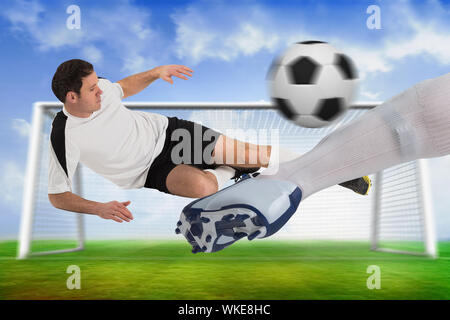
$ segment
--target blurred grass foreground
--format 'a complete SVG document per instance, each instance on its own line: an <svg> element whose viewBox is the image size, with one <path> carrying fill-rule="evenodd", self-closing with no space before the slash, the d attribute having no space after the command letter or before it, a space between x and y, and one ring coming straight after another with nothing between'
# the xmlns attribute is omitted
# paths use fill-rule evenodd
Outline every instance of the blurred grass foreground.
<svg viewBox="0 0 450 320"><path fill-rule="evenodd" d="M450 299L450 242L439 242L440 256L436 259L417 256L368 251L370 246L365 242L295 241L279 241L263 240L239 242L222 251L210 254L192 254L187 243L180 241L143 241L139 240L109 241L88 241L84 251L42 256L35 256L25 260L16 260L17 241L0 241L0 299L166 299L170 300L211 299L241 300L256 299L292 300L307 299ZM72 265L79 266L81 273L81 290L68 290L66 283L71 274L67 274L67 268ZM372 265L379 266L381 289L368 289L367 282L371 274L367 269ZM67 243L48 241L34 244L33 251L52 250L61 247L67 247Z"/></svg>

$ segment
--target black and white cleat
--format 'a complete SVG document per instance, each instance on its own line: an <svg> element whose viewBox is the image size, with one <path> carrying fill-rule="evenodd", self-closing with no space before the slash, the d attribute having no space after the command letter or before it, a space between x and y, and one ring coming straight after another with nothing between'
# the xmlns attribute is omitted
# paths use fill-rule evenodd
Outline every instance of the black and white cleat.
<svg viewBox="0 0 450 320"><path fill-rule="evenodd" d="M202 252L215 252L223 249L246 236L250 240L267 237L280 230L296 211L302 196L301 190L296 185L286 181L247 178L212 195L194 201L184 208L177 224L176 232L184 235L186 239L193 247L193 253Z"/></svg>
<svg viewBox="0 0 450 320"><path fill-rule="evenodd" d="M183 223L180 221L178 221L176 230L175 231L176 234L183 234L186 239L192 247L192 253L196 253L201 252L203 251L201 247L198 244L190 232L186 227L187 226L188 226L187 222Z"/></svg>

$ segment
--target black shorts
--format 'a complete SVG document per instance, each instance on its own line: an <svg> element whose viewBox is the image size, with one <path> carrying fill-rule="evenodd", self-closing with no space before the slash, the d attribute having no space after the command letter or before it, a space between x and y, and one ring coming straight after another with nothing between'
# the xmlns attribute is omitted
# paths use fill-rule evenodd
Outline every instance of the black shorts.
<svg viewBox="0 0 450 320"><path fill-rule="evenodd" d="M217 168L218 166L214 164L211 155L218 138L221 134L209 128L193 122L172 117L168 117L168 125L164 145L162 151L155 159L150 167L144 187L154 189L171 194L166 185L166 179L171 170L180 164L188 164L203 170Z"/></svg>

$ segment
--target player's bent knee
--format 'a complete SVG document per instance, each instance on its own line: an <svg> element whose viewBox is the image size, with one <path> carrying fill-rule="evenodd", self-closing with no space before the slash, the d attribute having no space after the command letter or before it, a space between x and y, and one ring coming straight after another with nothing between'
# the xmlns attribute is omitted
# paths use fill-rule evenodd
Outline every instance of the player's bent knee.
<svg viewBox="0 0 450 320"><path fill-rule="evenodd" d="M218 191L218 187L216 183L215 183L209 179L200 179L200 180L193 184L192 187L192 192L194 193L194 197L202 198L203 197L213 194Z"/></svg>

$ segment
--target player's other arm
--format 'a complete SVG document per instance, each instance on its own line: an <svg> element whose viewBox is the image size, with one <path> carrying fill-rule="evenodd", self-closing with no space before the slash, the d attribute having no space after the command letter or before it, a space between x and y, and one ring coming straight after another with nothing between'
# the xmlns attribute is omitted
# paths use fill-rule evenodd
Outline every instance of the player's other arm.
<svg viewBox="0 0 450 320"><path fill-rule="evenodd" d="M184 75L192 76L193 70L185 66L179 65L165 65L163 66L159 66L153 69L147 71L132 75L121 80L117 81L121 86L124 93L123 99L124 98L137 94L148 86L153 82L159 78L160 78L172 84L173 84L172 75L182 79L187 80L188 78Z"/></svg>
<svg viewBox="0 0 450 320"><path fill-rule="evenodd" d="M133 219L133 214L126 208L130 203L130 201L123 202L113 201L105 203L97 202L84 199L70 192L63 192L65 193L52 194L48 194L50 203L56 208L68 211L97 215L104 219L111 219L120 223L124 221L128 222Z"/></svg>

